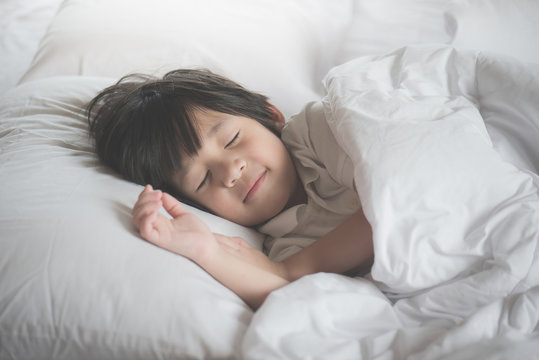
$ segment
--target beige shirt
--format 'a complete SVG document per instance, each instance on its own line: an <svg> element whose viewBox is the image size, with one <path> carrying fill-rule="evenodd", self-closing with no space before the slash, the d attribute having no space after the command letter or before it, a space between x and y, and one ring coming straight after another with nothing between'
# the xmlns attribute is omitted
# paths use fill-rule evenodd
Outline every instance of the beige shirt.
<svg viewBox="0 0 539 360"><path fill-rule="evenodd" d="M276 261L281 261L291 255L320 238L343 222L360 208L360 202L357 194L354 190L353 179L353 165L350 159L336 141L326 121L323 108L321 102L312 102L307 104L301 112L291 118L283 129L281 138L289 150L295 164L299 176L307 192L308 202L286 210L259 227L258 230L270 236L263 245L265 250L270 258Z"/></svg>

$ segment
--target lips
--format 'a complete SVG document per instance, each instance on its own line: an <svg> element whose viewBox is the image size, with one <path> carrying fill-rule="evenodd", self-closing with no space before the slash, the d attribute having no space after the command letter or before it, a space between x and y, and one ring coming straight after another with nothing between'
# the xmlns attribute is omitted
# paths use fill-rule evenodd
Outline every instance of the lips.
<svg viewBox="0 0 539 360"><path fill-rule="evenodd" d="M248 191L244 198L243 203L247 202L250 198L252 198L260 188L265 180L267 174L267 170L265 170L257 177L255 181L251 183L248 187Z"/></svg>

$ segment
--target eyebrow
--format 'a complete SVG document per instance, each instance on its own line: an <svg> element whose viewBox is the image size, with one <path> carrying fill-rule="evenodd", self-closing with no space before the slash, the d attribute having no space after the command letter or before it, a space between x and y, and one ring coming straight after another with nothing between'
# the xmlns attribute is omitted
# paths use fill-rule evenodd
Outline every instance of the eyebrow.
<svg viewBox="0 0 539 360"><path fill-rule="evenodd" d="M217 120L216 122L209 131L208 133L208 137L213 137L219 131L222 126L224 122L224 120Z"/></svg>

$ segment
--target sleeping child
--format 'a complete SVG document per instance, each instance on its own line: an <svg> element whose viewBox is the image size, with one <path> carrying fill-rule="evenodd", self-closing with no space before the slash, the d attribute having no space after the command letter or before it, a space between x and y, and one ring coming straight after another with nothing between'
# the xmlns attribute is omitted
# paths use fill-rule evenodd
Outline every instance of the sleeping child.
<svg viewBox="0 0 539 360"><path fill-rule="evenodd" d="M286 122L280 111L264 96L247 90L233 81L205 70L182 69L169 72L161 78L139 75L127 76L95 97L88 106L89 129L96 142L96 151L101 160L128 180L145 185L133 209L133 222L143 238L156 245L190 259L239 296L254 309L258 308L270 292L304 275L319 272L345 273L371 264L373 256L373 248L371 228L362 211L354 183L351 161L340 148L327 125L321 102L308 103L302 112ZM205 223L185 208L180 201L200 208L244 226L254 227L272 238L266 245L267 255L253 248L240 238L212 233ZM162 206L172 217L166 217L158 212Z"/></svg>

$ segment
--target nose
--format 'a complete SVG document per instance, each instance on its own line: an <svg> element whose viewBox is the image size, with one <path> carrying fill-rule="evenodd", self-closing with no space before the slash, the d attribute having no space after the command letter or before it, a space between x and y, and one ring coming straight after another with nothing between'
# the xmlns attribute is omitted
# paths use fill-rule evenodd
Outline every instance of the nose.
<svg viewBox="0 0 539 360"><path fill-rule="evenodd" d="M222 177L224 186L230 188L234 186L241 177L243 172L246 167L246 162L241 159L234 159L228 163L223 165L223 170Z"/></svg>

